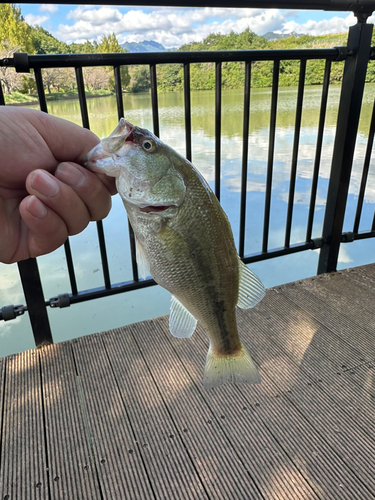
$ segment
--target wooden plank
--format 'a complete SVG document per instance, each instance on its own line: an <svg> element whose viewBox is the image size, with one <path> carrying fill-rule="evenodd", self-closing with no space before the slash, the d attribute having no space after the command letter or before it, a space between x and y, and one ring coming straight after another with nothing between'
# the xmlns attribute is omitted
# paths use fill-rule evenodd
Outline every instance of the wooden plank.
<svg viewBox="0 0 375 500"><path fill-rule="evenodd" d="M343 411L341 407L330 398L322 387L324 379L315 380L311 378L294 362L284 353L281 345L274 341L275 331L273 326L269 324L265 325L259 318L265 316L257 314L255 310L247 311L239 310L238 315L239 324L244 332L244 337L249 339L250 335L246 329L250 323L257 334L251 336L255 349L253 353L256 362L264 369L278 387L280 392L290 400L315 429L316 434L320 435L356 475L359 483L363 483L371 494L375 496L375 444L372 438L359 427L355 420L355 414L352 419ZM285 324L279 320L276 330L285 328Z"/></svg>
<svg viewBox="0 0 375 500"><path fill-rule="evenodd" d="M46 437L49 467L49 476L51 496L55 499L73 499L92 500L101 498L95 465L90 455L90 445L85 429L84 417L80 403L80 398L77 385L77 378L70 343L62 343L55 345L44 347L40 350L44 404Z"/></svg>
<svg viewBox="0 0 375 500"><path fill-rule="evenodd" d="M342 411L355 420L356 424L361 426L363 430L375 439L374 418L374 399L369 393L358 390L357 381L342 367L344 363L356 363L361 366L364 360L361 353L343 341L284 295L274 290L269 290L267 300L257 306L255 314L267 314L267 322L264 322L264 327L271 325L273 334L273 338L295 363L315 381L321 380L320 385L332 399L342 407ZM283 290L288 289L287 285ZM260 316L259 321L263 321Z"/></svg>
<svg viewBox="0 0 375 500"><path fill-rule="evenodd" d="M343 309L345 312L345 300L339 303L338 295L333 296L332 291L328 293L323 286L319 287L320 279L316 285L315 280L305 280L309 282L314 281L310 288L308 283L294 284L282 287L278 287L279 290L310 315L316 319L321 323L325 324L327 328L337 336L343 339L343 342L362 354L358 357L343 356L340 363L337 367L339 372L343 374L345 379L349 380L359 386L361 393L363 389L373 397L375 396L375 386L368 383L368 379L371 362L375 359L375 348L374 339L375 331L371 333L371 325L367 323L362 326L358 325L358 322L343 314ZM356 309L359 315L364 315L363 310ZM360 366L365 366L365 370L357 370ZM350 287L349 282L345 287ZM367 317L369 312L365 311ZM333 350L332 354L337 354Z"/></svg>
<svg viewBox="0 0 375 500"><path fill-rule="evenodd" d="M226 396L224 405L218 411L216 407L207 404L207 400L213 392L205 390L201 385L201 381L187 373L181 364L181 361L167 339L170 335L168 328L168 318L164 317L153 321L155 328L151 336L145 323L134 325L134 336L152 372L161 394L190 455L201 477L205 479L206 488L210 498L240 499L245 498L274 498L280 499L303 498L317 498L312 488L300 475L298 471L267 430L255 413L243 411L243 407L246 403L234 387L223 387ZM200 360L204 361L205 355Z"/></svg>
<svg viewBox="0 0 375 500"><path fill-rule="evenodd" d="M6 363L4 409L1 457L0 486L0 498L8 500L40 500L49 498L48 483L48 466L44 433L43 408L40 379L40 368L37 350L32 350L20 354L9 356Z"/></svg>
<svg viewBox="0 0 375 500"><path fill-rule="evenodd" d="M371 265L360 266L339 271L338 272L344 276L348 276L348 279L352 279L356 281L360 284L367 284L374 289L375 287L375 264L369 264Z"/></svg>
<svg viewBox="0 0 375 500"><path fill-rule="evenodd" d="M100 335L93 335L71 341L80 386L82 391L82 404L90 435L92 451L97 468L103 499L113 500L118 498L144 500L155 498L127 413L127 404L122 398Z"/></svg>
<svg viewBox="0 0 375 500"><path fill-rule="evenodd" d="M341 311L336 308L337 304L337 299L328 297L324 290L320 290L319 286L306 284L293 283L287 286L278 287L276 291L279 291L290 299L298 306L339 337L353 348L361 352L363 361L365 361L365 356L372 359L375 355L375 346L373 340L373 335L368 329L368 325L361 326L356 323L353 317L343 315Z"/></svg>
<svg viewBox="0 0 375 500"><path fill-rule="evenodd" d="M375 283L375 263L367 265L361 266L349 269L348 271L360 274L363 278L366 277L370 279Z"/></svg>
<svg viewBox="0 0 375 500"><path fill-rule="evenodd" d="M205 391L200 382L207 342L201 338L202 333L200 329L191 339L169 339L185 367L196 382L207 402L218 417L229 412L235 415L247 414L255 412L260 422L256 421L256 425L250 425L247 421L245 426L231 425L230 433L240 435L241 440L249 433L254 433L260 443L259 434L266 432L271 433L277 443L266 466L270 471L274 469L270 476L278 475L279 471L274 462L280 453L290 458L295 468L320 498L336 500L351 500L357 498L368 498L369 492L336 453L317 432L292 403L280 390L261 365L260 370L262 378L261 384L255 386L239 385L237 395L235 388L229 386L215 389L214 391ZM273 486L268 498L278 498L277 482L272 479L268 483ZM253 472L259 466L257 456L249 469ZM260 457L268 451L257 451ZM260 491L266 496L267 486ZM269 366L271 371L273 360L269 360ZM232 393L234 397L228 399L228 393ZM292 479L301 482L301 477ZM243 327L248 331L248 323ZM306 498L304 495L296 498ZM279 358L274 358L275 363Z"/></svg>
<svg viewBox="0 0 375 500"><path fill-rule="evenodd" d="M127 412L137 444L143 459L156 498L165 499L208 499L203 485L186 451L184 444L164 403L163 399L143 358L142 354L134 341L133 334L137 335L137 326L133 325L122 329L112 330L102 337L123 401L126 402ZM153 335L152 329L148 334Z"/></svg>
<svg viewBox="0 0 375 500"><path fill-rule="evenodd" d="M356 274L340 271L329 276L324 276L318 280L324 288L335 292L341 303L344 299L349 304L357 308L356 314L353 315L353 319L361 321L361 311L365 310L371 313L373 312L373 306L375 298L375 288L372 281L360 280L356 280Z"/></svg>
<svg viewBox="0 0 375 500"><path fill-rule="evenodd" d="M342 277L342 275L333 273L332 275L325 275L300 282L301 288L316 296L341 315L349 319L352 323L373 334L375 333L375 316L373 313L373 300L358 286ZM362 353L366 354L367 350Z"/></svg>

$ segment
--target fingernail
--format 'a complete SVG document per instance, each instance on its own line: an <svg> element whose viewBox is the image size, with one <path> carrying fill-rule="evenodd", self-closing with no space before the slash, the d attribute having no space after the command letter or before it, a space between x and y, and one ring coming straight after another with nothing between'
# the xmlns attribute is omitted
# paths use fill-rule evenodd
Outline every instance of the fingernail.
<svg viewBox="0 0 375 500"><path fill-rule="evenodd" d="M62 181L72 187L78 187L82 185L86 177L81 171L73 165L69 163L62 163L57 166L56 172L56 176Z"/></svg>
<svg viewBox="0 0 375 500"><path fill-rule="evenodd" d="M41 194L47 197L52 197L57 194L59 190L59 186L57 182L51 174L50 176L47 172L40 170L34 172L31 180L31 184L32 188L39 192Z"/></svg>
<svg viewBox="0 0 375 500"><path fill-rule="evenodd" d="M40 219L44 218L47 214L47 208L36 196L32 195L29 199L26 206L28 211L32 215L36 218Z"/></svg>

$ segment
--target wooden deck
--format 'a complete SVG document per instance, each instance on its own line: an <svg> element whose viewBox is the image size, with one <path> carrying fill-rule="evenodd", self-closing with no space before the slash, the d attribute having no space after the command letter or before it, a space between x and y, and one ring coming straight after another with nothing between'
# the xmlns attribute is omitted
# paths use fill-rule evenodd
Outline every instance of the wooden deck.
<svg viewBox="0 0 375 500"><path fill-rule="evenodd" d="M200 384L207 348L206 336L200 327L191 339L175 339L168 333L168 318L164 317L0 359L0 402L1 436L0 500L65 499L73 500L98 499L224 499L286 499L375 499L375 264L269 289L265 298L253 311L238 311L239 331L261 371L262 381L258 386L228 386L208 391Z"/></svg>

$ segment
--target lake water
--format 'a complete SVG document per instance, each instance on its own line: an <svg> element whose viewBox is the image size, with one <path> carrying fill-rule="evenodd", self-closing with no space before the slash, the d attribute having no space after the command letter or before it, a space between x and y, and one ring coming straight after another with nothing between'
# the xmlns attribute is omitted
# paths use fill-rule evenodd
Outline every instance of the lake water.
<svg viewBox="0 0 375 500"><path fill-rule="evenodd" d="M48 310L54 340L57 342L162 315L169 313L170 294L160 287L152 287L71 306L65 309ZM251 99L245 255L261 251L271 97L270 89L253 89ZM297 93L296 88L281 88L279 93L270 225L269 249L283 246L284 240ZM240 175L241 171L243 91L231 90L222 93L221 202L231 222L236 243L238 244L240 204ZM305 238L322 87L316 86L305 89L300 141L291 243L302 243ZM214 91L201 91L191 93L192 109L192 134L193 162L213 188L214 178ZM111 278L114 283L132 279L126 212L117 194L113 199L113 209L104 224ZM268 287L316 275L318 251L307 251L301 253L257 263L250 266ZM79 290L102 286L103 282L98 242L95 223L91 223L83 233L70 238ZM333 85L330 89L324 137L313 236L318 238L321 234L334 138L340 87ZM344 230L352 230L375 91L375 84L366 85L363 110L361 116ZM185 153L183 93L159 93L160 138L182 154ZM37 258L46 299L70 291L64 249L59 249L51 254ZM27 313L13 321L0 323L0 356L35 347ZM118 122L115 97L88 99L90 127L100 137L108 136ZM0 265L0 306L25 303L16 265ZM363 240L341 246L338 268L354 267L374 261L375 241ZM149 94L124 95L125 117L132 123L152 130L151 100ZM371 226L375 203L375 174L372 162L366 192L360 230L368 230ZM49 102L48 107L50 113L81 124L78 100Z"/></svg>

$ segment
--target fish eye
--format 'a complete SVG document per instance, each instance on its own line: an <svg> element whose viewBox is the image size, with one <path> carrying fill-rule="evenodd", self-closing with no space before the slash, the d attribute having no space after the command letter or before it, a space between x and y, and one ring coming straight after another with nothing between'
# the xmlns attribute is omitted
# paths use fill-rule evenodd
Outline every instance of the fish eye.
<svg viewBox="0 0 375 500"><path fill-rule="evenodd" d="M142 143L142 147L145 151L149 152L153 152L155 148L155 142L149 139L145 139Z"/></svg>

